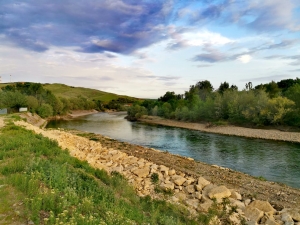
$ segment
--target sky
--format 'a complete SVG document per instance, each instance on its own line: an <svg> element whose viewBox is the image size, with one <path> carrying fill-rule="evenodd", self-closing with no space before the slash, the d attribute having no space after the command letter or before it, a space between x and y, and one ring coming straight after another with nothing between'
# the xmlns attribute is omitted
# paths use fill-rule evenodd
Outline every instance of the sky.
<svg viewBox="0 0 300 225"><path fill-rule="evenodd" d="M144 0L38 0L0 0L0 74L2 82L23 82L60 83L75 86L86 87L114 93L142 98L158 98L168 91L173 91L177 94L182 94L199 81L209 80L216 90L223 81L239 86L241 91L247 82L252 82L253 86L272 81L300 77L300 0L294 0Z"/></svg>

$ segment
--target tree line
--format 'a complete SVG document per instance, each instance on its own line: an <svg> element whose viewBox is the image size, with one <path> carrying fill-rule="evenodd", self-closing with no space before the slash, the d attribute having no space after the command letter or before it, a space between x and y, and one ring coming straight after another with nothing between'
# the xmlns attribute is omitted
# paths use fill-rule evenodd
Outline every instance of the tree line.
<svg viewBox="0 0 300 225"><path fill-rule="evenodd" d="M8 108L14 112L18 112L20 107L27 107L30 112L39 114L43 118L60 115L64 115L73 110L86 110L95 109L100 111L104 111L105 109L124 110L123 103L129 101L126 99L121 97L118 99L105 103L100 100L95 100L97 99L90 100L80 95L76 97L70 98L58 97L53 94L50 90L46 90L41 83L23 82L25 83L16 83L4 86L0 91L0 108Z"/></svg>
<svg viewBox="0 0 300 225"><path fill-rule="evenodd" d="M139 118L143 115L148 115L159 116L170 119L174 119L183 121L198 122L229 122L235 124L246 125L244 124L257 126L264 125L281 125L300 126L300 78L288 79L277 82L273 81L265 84L261 84L253 87L251 82L246 83L245 88L239 92L238 87L227 82L222 82L216 91L208 80L198 82L194 85L190 86L189 90L182 95L168 91L161 97L156 100L146 100L139 104L137 103L128 110L128 119L135 120Z"/></svg>

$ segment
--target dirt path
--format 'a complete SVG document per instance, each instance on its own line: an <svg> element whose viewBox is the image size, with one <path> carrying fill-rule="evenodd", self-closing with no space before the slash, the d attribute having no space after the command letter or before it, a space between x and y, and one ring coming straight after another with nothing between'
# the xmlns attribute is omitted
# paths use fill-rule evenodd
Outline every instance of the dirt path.
<svg viewBox="0 0 300 225"><path fill-rule="evenodd" d="M225 126L209 127L205 124L195 123L191 123L165 119L158 117L150 116L146 116L138 121L149 123L182 128L197 130L205 132L221 134L229 135L234 136L240 136L244 137L264 139L284 141L300 143L300 132L285 132L277 130L272 130L256 129L240 127L232 126Z"/></svg>
<svg viewBox="0 0 300 225"><path fill-rule="evenodd" d="M4 126L5 125L3 117L0 117L0 128Z"/></svg>

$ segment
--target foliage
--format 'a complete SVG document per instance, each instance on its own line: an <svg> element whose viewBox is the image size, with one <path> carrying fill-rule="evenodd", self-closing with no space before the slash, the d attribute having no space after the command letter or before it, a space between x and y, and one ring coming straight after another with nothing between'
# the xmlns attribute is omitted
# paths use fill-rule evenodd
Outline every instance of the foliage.
<svg viewBox="0 0 300 225"><path fill-rule="evenodd" d="M294 80L285 80L276 83L273 81L266 84L257 85L254 89L251 82L246 83L246 87L243 91L238 91L237 87L226 82L221 83L216 92L209 81L201 81L190 87L189 91L185 92L184 96L169 91L156 101L152 100L145 101L142 105L146 108L149 115L160 116L165 118L185 121L198 122L203 121L217 123L221 120L223 124L228 122L243 125L254 125L258 126L265 125L283 125L300 126L300 81L298 78ZM285 90L279 87L288 87Z"/></svg>
<svg viewBox="0 0 300 225"><path fill-rule="evenodd" d="M53 109L51 105L47 104L42 104L37 110L38 114L43 118L44 118L48 117L53 116Z"/></svg>
<svg viewBox="0 0 300 225"><path fill-rule="evenodd" d="M147 109L144 107L137 104L133 106L128 109L127 114L128 115L127 118L132 121L136 120L140 118L142 117L140 116L147 115Z"/></svg>

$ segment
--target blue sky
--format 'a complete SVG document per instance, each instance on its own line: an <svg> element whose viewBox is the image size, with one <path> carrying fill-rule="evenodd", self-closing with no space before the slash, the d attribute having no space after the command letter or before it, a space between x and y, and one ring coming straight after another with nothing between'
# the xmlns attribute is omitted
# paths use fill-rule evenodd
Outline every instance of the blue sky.
<svg viewBox="0 0 300 225"><path fill-rule="evenodd" d="M27 81L47 83L64 83L69 85L93 88L114 93L147 98L156 98L162 96L167 90L181 94L198 81L210 80L216 90L224 80L238 86L241 91L249 80L255 85L272 81L300 77L300 0L204 0L200 1L192 0L79 0L75 1L43 0L36 1L0 0L0 74L3 82Z"/></svg>

